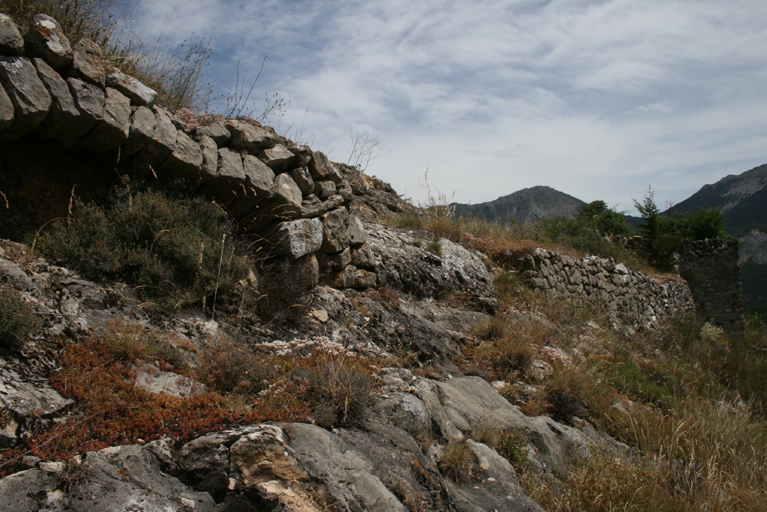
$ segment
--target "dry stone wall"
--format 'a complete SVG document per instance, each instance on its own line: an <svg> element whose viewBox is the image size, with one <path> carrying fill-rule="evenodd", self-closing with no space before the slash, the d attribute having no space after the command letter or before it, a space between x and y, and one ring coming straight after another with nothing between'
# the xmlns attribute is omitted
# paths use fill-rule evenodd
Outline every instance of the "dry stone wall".
<svg viewBox="0 0 767 512"><path fill-rule="evenodd" d="M722 327L728 336L743 339L744 333L742 287L739 263L739 240L707 239L708 240L686 242L680 251L680 273L689 284L694 298L697 312L704 319Z"/></svg>
<svg viewBox="0 0 767 512"><path fill-rule="evenodd" d="M533 289L566 297L572 300L585 302L606 309L616 327L624 326L639 330L657 328L664 320L693 309L693 297L687 284L683 281L669 281L661 282L634 271L629 270L621 263L616 264L613 260L590 256L579 259L539 248L530 255L524 256L518 264Z"/></svg>
<svg viewBox="0 0 767 512"><path fill-rule="evenodd" d="M371 260L364 228L349 208L354 195L351 184L323 154L279 136L272 129L250 119L199 118L189 112L173 114L154 104L157 93L137 80L111 67L98 45L85 39L72 46L53 17L36 15L24 37L9 17L0 13L0 141L16 141L39 136L59 148L99 155L109 155L117 164L118 173L149 175L166 182L182 181L196 193L215 201L230 211L243 229L269 242L275 255L286 257L312 269L318 277L321 270L338 287L368 287L376 285L375 260ZM6 190L10 209L17 207L13 202L13 190ZM87 190L89 183L77 183Z"/></svg>

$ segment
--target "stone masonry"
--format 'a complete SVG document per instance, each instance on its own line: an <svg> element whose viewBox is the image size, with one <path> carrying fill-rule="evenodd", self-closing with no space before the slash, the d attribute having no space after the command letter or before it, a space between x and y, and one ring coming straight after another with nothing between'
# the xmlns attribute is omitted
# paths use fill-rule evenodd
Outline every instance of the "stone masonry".
<svg viewBox="0 0 767 512"><path fill-rule="evenodd" d="M665 320L693 308L693 299L690 289L684 281L672 281L661 282L634 271L629 270L622 264L616 264L613 260L590 256L579 259L539 248L533 254L524 256L519 262L519 267L533 288L543 292L556 294L573 300L586 302L605 309L616 327L626 326L639 330L656 328Z"/></svg>
<svg viewBox="0 0 767 512"><path fill-rule="evenodd" d="M704 319L722 327L727 335L734 338L743 339L744 335L742 288L739 265L739 255L738 240L709 239L701 241L688 241L680 251L680 275L688 282L694 298L697 313Z"/></svg>

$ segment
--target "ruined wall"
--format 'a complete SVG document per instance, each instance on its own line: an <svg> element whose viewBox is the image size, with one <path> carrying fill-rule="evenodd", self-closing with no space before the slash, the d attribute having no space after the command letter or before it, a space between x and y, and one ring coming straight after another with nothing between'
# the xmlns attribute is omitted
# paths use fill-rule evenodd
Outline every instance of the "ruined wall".
<svg viewBox="0 0 767 512"><path fill-rule="evenodd" d="M531 255L524 256L519 263L519 268L523 271L528 282L534 289L563 296L569 299L588 303L604 308L610 315L615 327L628 326L638 330L656 328L663 321L693 308L693 299L690 289L684 281L659 281L648 277L639 272L629 270L622 264L616 264L613 260L589 256L579 259L539 248Z"/></svg>
<svg viewBox="0 0 767 512"><path fill-rule="evenodd" d="M97 44L84 39L72 47L54 19L44 15L36 16L23 39L10 17L0 13L0 187L6 207L0 213L4 235L27 220L27 228L65 214L73 193L88 199L98 197L97 187L106 188L125 174L173 184L217 202L231 212L242 229L272 243L273 252L312 269L311 275L324 275L338 287L368 287L376 285L375 260L366 242L366 231L349 210L355 192L346 176L321 153L288 140L252 119L225 119L220 116L197 116L186 110L173 113L154 105L157 93L136 79L112 68Z"/></svg>
<svg viewBox="0 0 767 512"><path fill-rule="evenodd" d="M738 240L711 239L705 241L687 241L679 252L680 266L680 274L688 282L694 298L697 313L704 319L722 327L728 336L743 339L744 333L742 286L740 274Z"/></svg>

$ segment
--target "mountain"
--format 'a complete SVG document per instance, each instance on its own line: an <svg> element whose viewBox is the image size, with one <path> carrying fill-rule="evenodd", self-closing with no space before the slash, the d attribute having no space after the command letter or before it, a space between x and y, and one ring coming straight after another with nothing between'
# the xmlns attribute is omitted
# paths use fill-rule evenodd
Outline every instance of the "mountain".
<svg viewBox="0 0 767 512"><path fill-rule="evenodd" d="M492 201L476 204L463 204L455 203L455 213L459 216L469 216L474 215L491 222L507 223L511 220L523 224L533 223L543 218L560 217L573 218L577 217L578 210L587 203L547 186L536 186L515 192Z"/></svg>
<svg viewBox="0 0 767 512"><path fill-rule="evenodd" d="M767 163L738 175L729 175L713 184L707 184L689 198L670 208L668 212L685 214L692 213L701 208L714 208L722 213L726 232L738 236L741 243L740 259L744 306L745 311L767 313L767 296L764 289L767 284Z"/></svg>
<svg viewBox="0 0 767 512"><path fill-rule="evenodd" d="M755 229L767 233L767 163L738 175L729 175L715 183L704 185L698 192L668 210L672 213L678 213L685 214L692 213L701 208L713 208L718 210L723 214L726 232L738 235L746 235Z"/></svg>

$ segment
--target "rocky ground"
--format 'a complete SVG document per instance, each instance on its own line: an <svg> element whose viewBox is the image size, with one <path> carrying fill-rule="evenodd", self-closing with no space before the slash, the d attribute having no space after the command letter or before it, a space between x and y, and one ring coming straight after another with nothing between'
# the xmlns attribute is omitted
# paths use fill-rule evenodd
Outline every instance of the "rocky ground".
<svg viewBox="0 0 767 512"><path fill-rule="evenodd" d="M190 312L178 313L143 308L132 299L128 288L118 283L102 284L82 280L73 272L33 256L26 247L6 241L0 253L0 279L17 290L43 320L43 327L20 350L3 353L1 400L5 411L2 437L4 447L17 447L77 412L77 404L48 381L59 369L57 358L67 344L77 344L115 321L151 327L198 346L219 333L233 333L238 343L253 344L275 353L314 343L332 345L350 356L377 358L374 389L355 423L325 428L311 422L274 422L240 425L213 432L198 432L187 442L164 438L81 453L76 460L40 460L33 447L3 461L4 470L21 469L0 480L3 511L80 510L541 510L520 485L513 465L494 448L473 438L486 427L520 433L525 462L537 471L555 474L563 469L566 457L598 444L624 454L626 447L598 433L585 420L566 426L546 416L526 416L485 379L464 375L453 362L470 338L469 327L489 320L498 306L492 276L481 256L443 239L440 256L422 249L426 234L368 222L369 243L379 266L382 286L377 290L359 291L320 285L301 301L300 312L266 323L254 315L223 315L215 320ZM185 399L205 389L204 384L135 360L131 377L136 387ZM446 465L444 451L459 444L469 450L468 468L461 474Z"/></svg>

